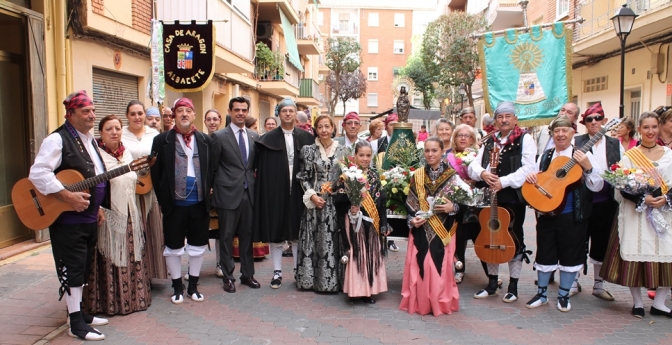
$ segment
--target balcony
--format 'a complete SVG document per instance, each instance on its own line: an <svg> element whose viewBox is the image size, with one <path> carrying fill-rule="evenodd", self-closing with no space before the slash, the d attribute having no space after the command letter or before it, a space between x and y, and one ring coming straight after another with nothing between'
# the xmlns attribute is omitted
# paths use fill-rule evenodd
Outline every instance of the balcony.
<svg viewBox="0 0 672 345"><path fill-rule="evenodd" d="M520 27L524 26L522 8L518 5L518 0L495 0L490 3L490 6L487 11L487 18L492 30L500 30L509 28Z"/></svg>
<svg viewBox="0 0 672 345"><path fill-rule="evenodd" d="M316 55L320 54L319 41L320 43L321 35L316 29L314 25L311 23L302 22L296 25L293 25L297 45L299 53L303 55Z"/></svg>
<svg viewBox="0 0 672 345"><path fill-rule="evenodd" d="M292 25L298 24L300 21L299 17L297 13L299 6L299 0L258 0L258 22L265 21L276 23L280 23L280 18L278 8L282 10Z"/></svg>
<svg viewBox="0 0 672 345"><path fill-rule="evenodd" d="M319 62L318 73L321 74L328 74L330 70L325 63L325 57L322 55L320 55L319 58Z"/></svg>
<svg viewBox="0 0 672 345"><path fill-rule="evenodd" d="M347 21L341 21L340 23L334 24L332 26L332 34L337 35L358 35L359 31L358 30L358 24L354 22Z"/></svg>
<svg viewBox="0 0 672 345"><path fill-rule="evenodd" d="M299 80L300 76L300 71L289 62L286 57L282 56L280 64L276 63L265 64L263 63L257 63L255 67L255 76L261 86L260 90L279 97L287 96L296 97L299 93L299 88L300 84Z"/></svg>
<svg viewBox="0 0 672 345"><path fill-rule="evenodd" d="M616 37L611 19L619 7L623 4L623 0L587 0L582 3L575 13L586 20L574 30L574 63L586 60L585 55L599 55L620 49L620 40ZM627 5L639 16L636 20L632 31L626 42L633 44L639 41L669 32L672 28L669 24L669 19L672 15L672 0L627 0Z"/></svg>
<svg viewBox="0 0 672 345"><path fill-rule="evenodd" d="M297 103L307 106L319 106L321 96L319 92L319 84L315 80L311 79L300 79L300 85L299 98L297 99Z"/></svg>

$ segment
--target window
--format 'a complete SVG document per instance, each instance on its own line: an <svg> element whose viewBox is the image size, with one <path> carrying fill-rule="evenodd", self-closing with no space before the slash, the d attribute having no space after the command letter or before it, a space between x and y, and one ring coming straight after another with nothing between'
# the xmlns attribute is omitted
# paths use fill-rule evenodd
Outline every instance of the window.
<svg viewBox="0 0 672 345"><path fill-rule="evenodd" d="M350 28L349 23L350 18L350 14L348 13L341 13L338 15L339 19L339 31L342 32L348 32Z"/></svg>
<svg viewBox="0 0 672 345"><path fill-rule="evenodd" d="M323 26L324 24L324 12L320 11L317 14L317 22L318 26Z"/></svg>
<svg viewBox="0 0 672 345"><path fill-rule="evenodd" d="M368 78L366 79L373 81L377 81L378 79L378 68L376 67L368 67Z"/></svg>
<svg viewBox="0 0 672 345"><path fill-rule="evenodd" d="M401 67L393 67L393 76L396 77L400 75L401 73Z"/></svg>
<svg viewBox="0 0 672 345"><path fill-rule="evenodd" d="M240 14L244 16L244 18L249 19L250 17L250 9L249 2L244 0L226 0L226 2L236 9Z"/></svg>
<svg viewBox="0 0 672 345"><path fill-rule="evenodd" d="M404 41L402 40L395 40L394 43L394 51L393 49L394 54L403 54L404 52Z"/></svg>
<svg viewBox="0 0 672 345"><path fill-rule="evenodd" d="M394 26L397 27L404 27L405 25L405 14L403 13L395 13L394 16Z"/></svg>
<svg viewBox="0 0 672 345"><path fill-rule="evenodd" d="M377 107L378 105L378 100L377 93L368 93L367 96L367 106L370 107Z"/></svg>
<svg viewBox="0 0 672 345"><path fill-rule="evenodd" d="M569 0L556 0L556 19L560 19L565 17L568 16L569 12Z"/></svg>
<svg viewBox="0 0 672 345"><path fill-rule="evenodd" d="M377 54L378 52L378 40L376 39L369 39L368 42L368 53L373 54Z"/></svg>
<svg viewBox="0 0 672 345"><path fill-rule="evenodd" d="M584 93L587 93L608 90L608 76L595 77L597 78L588 79L583 81L583 87Z"/></svg>
<svg viewBox="0 0 672 345"><path fill-rule="evenodd" d="M379 14L377 13L369 13L368 16L368 26L371 27L378 27L379 25Z"/></svg>

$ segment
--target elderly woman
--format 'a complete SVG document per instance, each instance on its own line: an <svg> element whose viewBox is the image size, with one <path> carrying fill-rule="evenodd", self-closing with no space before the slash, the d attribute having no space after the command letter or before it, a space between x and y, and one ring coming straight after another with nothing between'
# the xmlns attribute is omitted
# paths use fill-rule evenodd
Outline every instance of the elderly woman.
<svg viewBox="0 0 672 345"><path fill-rule="evenodd" d="M103 209L106 219L99 227L97 252L91 265L91 272L84 294L83 304L89 313L105 313L109 315L123 315L147 309L151 303L150 280L147 252L144 247L143 220L135 198L126 196L134 195L137 177L136 172L130 172L110 180L111 202L111 209ZM122 127L121 122L114 114L103 118L98 125L101 137L98 141L99 150L107 171L129 164L133 159L131 153L126 150L121 140ZM145 125L143 117L141 124Z"/></svg>
<svg viewBox="0 0 672 345"><path fill-rule="evenodd" d="M371 121L369 125L369 131L370 135L367 141L372 142L381 138L385 129L385 127L384 122L378 119L374 119L376 120Z"/></svg>
<svg viewBox="0 0 672 345"><path fill-rule="evenodd" d="M162 254L164 241L161 211L153 187L145 194L135 194L135 202L141 215L146 238L145 249L147 253L150 278L155 279L167 279L167 268ZM158 130L145 125L146 119L144 104L138 100L133 100L128 103L126 111L127 126L123 127L121 133L121 139L126 149L131 155L134 160L151 154L152 143L155 136L159 134ZM149 171L138 171L142 183L151 183L149 176Z"/></svg>
<svg viewBox="0 0 672 345"><path fill-rule="evenodd" d="M460 207L450 201L433 207L434 214L429 218L418 213L420 211L427 213L430 206L427 200L430 197L438 197L445 186L454 183L462 183L459 175L442 159L443 141L436 137L432 137L425 140L424 153L426 166L417 170L410 182L410 190L406 203L410 229L402 286L402 299L399 309L422 315L431 313L435 316L452 313L459 309L459 293L453 275L452 263L455 249L454 232L457 224L455 214Z"/></svg>
<svg viewBox="0 0 672 345"><path fill-rule="evenodd" d="M339 261L342 254L341 241L336 222L336 211L332 195L329 190L329 174L333 167L338 165L338 160L347 154L348 149L333 139L335 132L335 125L331 117L327 115L320 115L315 122L315 144L302 147L300 169L296 179L302 184L304 192L303 201L306 206L304 210L299 231L297 279L297 287L301 289L310 289L321 292L339 292L342 288L343 269Z"/></svg>
<svg viewBox="0 0 672 345"><path fill-rule="evenodd" d="M455 125L450 121L444 118L439 118L435 124L435 134L443 143L443 154L442 158L445 160L448 154L452 149L451 141L452 135Z"/></svg>
<svg viewBox="0 0 672 345"><path fill-rule="evenodd" d="M455 254L457 261L462 264L457 264L455 270L455 280L457 284L461 283L464 277L465 269L465 258L466 248L468 240L475 241L480 231L480 225L478 219L478 209L465 207L460 210L457 216L458 223ZM458 174L461 179L473 187L476 181L471 180L468 175L468 165L456 156L467 151L478 152L477 139L477 135L473 127L467 124L460 124L455 128L451 139L452 145L452 150L447 155L446 161Z"/></svg>
<svg viewBox="0 0 672 345"><path fill-rule="evenodd" d="M278 121L277 117L269 117L265 119L264 124L264 131L265 133L269 132L278 126Z"/></svg>
<svg viewBox="0 0 672 345"><path fill-rule="evenodd" d="M616 134L620 141L625 151L637 146L637 141L634 137L636 131L635 124L632 119L627 118L618 126Z"/></svg>

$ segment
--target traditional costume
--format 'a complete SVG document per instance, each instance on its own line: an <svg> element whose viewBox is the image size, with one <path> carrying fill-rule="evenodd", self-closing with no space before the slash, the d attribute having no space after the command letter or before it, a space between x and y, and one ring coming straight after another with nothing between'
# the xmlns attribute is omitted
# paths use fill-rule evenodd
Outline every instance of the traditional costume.
<svg viewBox="0 0 672 345"><path fill-rule="evenodd" d="M109 185L104 181L88 191L90 195L88 208L82 212L69 211L63 212L49 228L52 248L58 278L61 284L59 291L59 300L65 296L69 317L70 328L68 334L87 340L101 340L106 337L99 331L89 326L106 325L108 320L94 317L81 311L83 287L87 280L98 237L98 228L97 221L101 204L109 207ZM75 113L76 109L93 106L93 102L83 90L68 96L64 102L66 113L66 122L43 141L29 174L29 178L41 194L45 195L58 193L65 189L63 185L54 175L66 169L73 169L82 174L84 178L90 178L105 172L103 161L97 149L97 144L90 132L82 133L73 126L69 119Z"/></svg>
<svg viewBox="0 0 672 345"><path fill-rule="evenodd" d="M386 247L384 234L388 229L385 205L386 199L381 190L380 180L374 169L368 169L367 174L368 187L367 194L360 206L360 213L354 215L350 214L351 203L346 194L344 185L340 184L335 187L334 204L336 209L339 228L346 251L347 261L343 290L350 298L361 298L369 303L375 303L371 296L387 291L387 282L385 264Z"/></svg>
<svg viewBox="0 0 672 345"><path fill-rule="evenodd" d="M459 294L453 274L453 259L456 246L454 236L457 226L455 215L459 209L456 204L455 212L450 214L444 213L435 214L419 228L410 227L409 239L402 284L402 299L399 309L422 315L431 313L435 316L452 313L459 310ZM443 161L435 172L428 165L416 171L410 182L410 190L406 201L409 223L418 211L428 212L430 207L427 197L438 197L445 186L454 183L464 183L454 170Z"/></svg>
<svg viewBox="0 0 672 345"><path fill-rule="evenodd" d="M301 151L301 168L297 176L297 181L301 183L304 191L303 200L306 207L304 211L299 232L297 278L297 286L302 289L310 289L321 292L337 292L342 289L343 277L343 267L340 261L343 252L341 240L336 221L336 211L329 186L331 169L338 164L338 160L347 154L347 148L335 141L326 149L316 137L315 144L303 147ZM317 208L311 200L312 195L317 195L325 200L325 205L321 208Z"/></svg>
<svg viewBox="0 0 672 345"><path fill-rule="evenodd" d="M110 180L111 208L103 208L106 220L98 228L98 249L92 261L92 272L89 276L87 285L84 290L84 307L90 313L104 313L110 315L125 315L133 312L145 310L151 305L151 295L148 259L145 243L145 235L143 231L143 220L135 198L129 197L135 194L137 176L135 172L130 172ZM131 153L120 143L119 149L113 152L106 148L103 142L99 141L102 159L108 171L129 164L133 159Z"/></svg>
<svg viewBox="0 0 672 345"><path fill-rule="evenodd" d="M291 130L285 130L280 126L261 136L256 143L258 149L255 194L253 237L254 242L264 242L269 243L271 256L273 260L274 273L270 287L277 288L281 287L282 273L282 254L284 242L291 242L293 253L295 270L297 265L297 241L299 237L299 229L304 207L303 202L303 190L300 182L296 182L296 175L299 171L301 149L305 146L314 143L314 137L304 130L295 127ZM276 117L284 107L297 107L291 99L286 98L276 106Z"/></svg>
<svg viewBox="0 0 672 345"><path fill-rule="evenodd" d="M536 150L533 138L516 125L504 136L500 130L489 138L480 149L477 156L467 169L472 180L481 181L481 173L490 167L490 156L495 144L500 148L500 163L497 167L496 175L498 176L503 189L497 192L499 206L507 209L512 217L509 230L516 244L516 255L508 262L510 277L508 290L502 301L509 303L517 300L518 291L517 286L524 258L528 262L524 241L523 223L525 218L526 206L520 193L520 189L525 181L526 176L535 169L535 162ZM474 298L486 298L497 294L499 264L487 264L489 281L488 286L475 294ZM506 113L515 114L515 105L511 102L501 102L495 111L494 115L496 119L498 114Z"/></svg>
<svg viewBox="0 0 672 345"><path fill-rule="evenodd" d="M197 290L199 276L209 238L208 232L210 203L209 195L212 185L214 162L212 158L213 139L198 130L192 125L188 132L181 132L177 125L172 129L158 135L153 139L152 152L157 152L157 160L151 169L151 176L156 195L163 214L163 230L165 247L163 253L173 284L174 293L170 300L176 304L182 303L184 291L181 276L181 256L186 252L189 257L189 282L187 293L193 301L203 301L204 297ZM187 98L180 98L175 103L173 112L182 107L194 111L193 103ZM188 243L185 248L185 237Z"/></svg>

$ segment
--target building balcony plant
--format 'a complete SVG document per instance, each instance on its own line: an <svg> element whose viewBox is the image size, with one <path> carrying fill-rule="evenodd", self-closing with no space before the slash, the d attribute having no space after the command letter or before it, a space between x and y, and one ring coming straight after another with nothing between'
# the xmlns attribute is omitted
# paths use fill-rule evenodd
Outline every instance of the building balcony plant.
<svg viewBox="0 0 672 345"><path fill-rule="evenodd" d="M256 46L255 71L255 75L257 79L265 81L276 80L283 80L285 72L284 56L279 52L273 52L264 42L258 42Z"/></svg>

